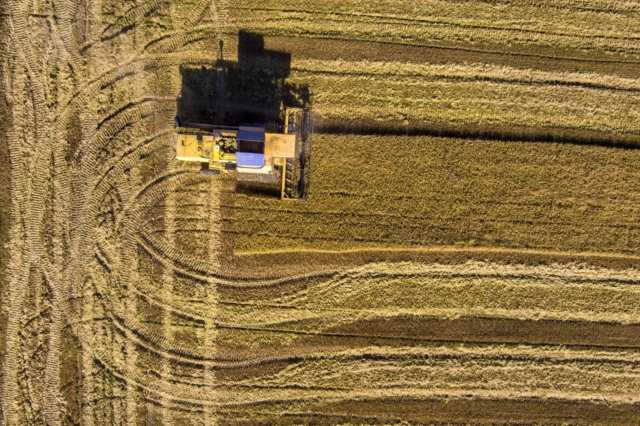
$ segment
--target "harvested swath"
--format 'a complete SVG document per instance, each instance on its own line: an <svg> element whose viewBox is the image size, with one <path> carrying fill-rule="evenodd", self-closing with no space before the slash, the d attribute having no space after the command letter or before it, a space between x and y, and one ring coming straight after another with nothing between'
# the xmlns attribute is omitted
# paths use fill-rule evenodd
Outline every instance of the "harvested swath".
<svg viewBox="0 0 640 426"><path fill-rule="evenodd" d="M640 310L637 300L639 278L635 269L619 271L564 265L530 267L480 263L468 263L464 265L427 265L415 262L369 264L348 271L340 270L328 277L304 281L297 285L266 291L222 290L218 317L223 331L220 336L220 356L228 357L270 358L269 353L277 353L282 358L301 356L309 351L324 352L376 343L387 346L428 345L441 342L477 344L520 343L587 347L638 348L640 343L637 338Z"/></svg>
<svg viewBox="0 0 640 426"><path fill-rule="evenodd" d="M566 52L542 51L530 47L518 52L515 46L506 46L498 44L493 46L481 46L469 43L441 43L425 46L408 43L391 43L334 39L329 37L315 38L270 36L265 38L265 47L272 50L290 52L293 58L298 59L334 60L387 62L396 63L443 64L453 63L458 64L483 63L522 69L533 69L560 72L589 72L627 78L638 78L640 74L637 62L624 55L610 53L604 56L596 55L592 52L585 54L571 50Z"/></svg>
<svg viewBox="0 0 640 426"><path fill-rule="evenodd" d="M551 318L563 312L565 316L556 319L635 323L639 321L637 298L639 278L635 269L621 270L584 268L577 265L529 266L521 265L515 266L478 262L468 262L462 265L428 264L414 262L399 262L369 263L353 269L340 268L332 273L302 280L294 286L282 281L283 289L271 287L268 294L258 289L244 289L241 299L236 293L239 288L222 290L223 301L227 296L237 301L237 306L229 306L229 313L221 313L221 317L238 313L239 317L228 321L236 324L265 325L270 323L269 311L288 310L287 320L293 321L316 315L365 311L373 315L403 311L417 314L432 309L446 315L447 310L460 314L499 317L498 311L508 315L508 311L519 312L513 317L524 319L527 311L533 314L529 319ZM259 321L251 314L252 309L263 312ZM496 309L491 315L484 315L481 309Z"/></svg>
<svg viewBox="0 0 640 426"><path fill-rule="evenodd" d="M334 424L338 423L361 424L368 424L376 422L394 422L405 421L421 423L441 422L450 423L494 424L498 422L525 424L532 422L543 424L567 422L580 425L597 424L633 425L636 423L638 404L621 404L611 405L593 401L568 402L551 398L534 398L517 400L481 398L473 399L468 398L454 399L372 398L370 399L341 401L333 403L307 403L296 409L283 405L265 403L250 408L254 411L255 424L268 424L276 420L279 424L297 424L311 417L318 424ZM230 414L228 424L243 424ZM287 413L278 417L269 413L279 409Z"/></svg>
<svg viewBox="0 0 640 426"><path fill-rule="evenodd" d="M305 357L294 361L277 372L238 380L229 384L221 402L239 406L272 401L358 399L411 397L415 398L446 397L453 399L464 397L514 399L547 397L569 401L606 400L612 403L637 403L637 397L631 396L639 381L637 373L638 353L629 354L603 351L579 351L563 348L521 346L507 348L500 346L472 347L438 347L394 348L374 346L334 352L330 355ZM370 387L373 380L376 384L375 389Z"/></svg>
<svg viewBox="0 0 640 426"><path fill-rule="evenodd" d="M393 347L403 351L408 348L442 346L455 348L461 345L468 347L482 347L488 345L501 345L508 349L524 344L551 347L557 345L574 349L590 350L637 351L640 347L637 336L639 325L625 325L601 323L479 318L442 319L414 316L365 320L349 323L322 331L295 330L295 327L314 329L324 324L289 324L283 328L267 327L220 326L217 355L221 361L248 363L251 368L258 364L269 370L272 364L296 362L308 356L326 356L338 351L374 346ZM226 377L235 377L247 374L242 366L223 373Z"/></svg>
<svg viewBox="0 0 640 426"><path fill-rule="evenodd" d="M388 249L329 251L310 250L306 251L276 251L250 254L240 253L233 258L237 269L226 276L238 281L232 286L224 285L225 291L235 291L234 297L242 300L254 291L263 292L276 290L270 285L265 286L262 282L266 279L289 277L287 282L296 283L300 281L292 278L306 276L309 269L315 271L313 277L330 276L335 270L373 262L390 261L409 261L425 263L438 263L459 264L478 259L498 263L511 263L533 265L556 263L586 263L597 266L615 269L636 268L640 266L640 259L635 256L613 255L590 253L580 253L552 252L536 250L521 250L490 248L462 248L461 247L436 247L429 249Z"/></svg>

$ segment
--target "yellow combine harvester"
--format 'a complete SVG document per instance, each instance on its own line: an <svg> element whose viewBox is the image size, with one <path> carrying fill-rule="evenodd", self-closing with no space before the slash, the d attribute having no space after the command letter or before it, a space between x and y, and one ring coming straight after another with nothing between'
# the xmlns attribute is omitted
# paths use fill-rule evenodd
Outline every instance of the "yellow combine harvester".
<svg viewBox="0 0 640 426"><path fill-rule="evenodd" d="M312 119L309 111L296 108L289 108L284 111L284 124L280 130L277 125L251 124L243 124L237 127L182 122L179 117L175 118L176 131L175 138L176 159L180 161L197 162L203 165L202 173L207 174L234 173L239 181L272 182L280 182L282 199L301 199L305 197L308 180L308 172L305 177L305 167L310 151L306 144L310 140Z"/></svg>

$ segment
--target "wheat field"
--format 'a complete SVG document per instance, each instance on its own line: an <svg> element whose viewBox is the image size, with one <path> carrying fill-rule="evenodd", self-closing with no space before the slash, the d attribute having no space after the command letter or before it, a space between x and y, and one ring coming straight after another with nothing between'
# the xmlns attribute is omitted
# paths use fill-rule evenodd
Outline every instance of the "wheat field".
<svg viewBox="0 0 640 426"><path fill-rule="evenodd" d="M0 6L1 81L0 130L0 422L10 425L523 424L638 425L640 407L640 3L632 1L439 1L139 0L9 0ZM242 107L254 114L270 115L282 100L312 109L315 124L306 201L280 201L270 187L237 182L233 175L202 176L197 165L174 162L173 116L197 113L206 120L234 120Z"/></svg>

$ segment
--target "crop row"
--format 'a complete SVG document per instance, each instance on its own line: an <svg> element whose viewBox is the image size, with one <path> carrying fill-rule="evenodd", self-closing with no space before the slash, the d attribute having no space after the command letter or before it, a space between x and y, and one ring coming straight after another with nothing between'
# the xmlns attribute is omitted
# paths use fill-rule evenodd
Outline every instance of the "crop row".
<svg viewBox="0 0 640 426"><path fill-rule="evenodd" d="M231 15L238 17L246 28L272 35L300 35L357 40L378 40L396 43L430 44L441 43L469 43L479 45L513 45L517 48L540 47L561 50L576 49L629 53L637 55L640 51L637 6L633 4L626 4L589 7L581 4L575 4L561 8L552 3L536 4L511 3L499 6L479 1L454 3L435 0L426 2L401 4L385 1L372 3L356 0L343 2L333 1L313 1L302 4L286 0L269 0L260 2L239 1L231 11Z"/></svg>
<svg viewBox="0 0 640 426"><path fill-rule="evenodd" d="M415 121L427 121L436 123L505 125L543 128L587 129L601 132L638 134L640 95L636 81L629 79L619 79L591 74L550 73L523 71L505 67L475 66L422 66L394 63L381 63L301 60L292 62L291 84L309 85L312 94L314 112L328 118Z"/></svg>

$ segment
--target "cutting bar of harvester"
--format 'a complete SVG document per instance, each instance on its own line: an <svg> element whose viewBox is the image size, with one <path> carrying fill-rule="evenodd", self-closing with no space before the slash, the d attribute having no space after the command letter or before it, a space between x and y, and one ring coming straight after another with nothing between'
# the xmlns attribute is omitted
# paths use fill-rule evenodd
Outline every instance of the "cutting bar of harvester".
<svg viewBox="0 0 640 426"><path fill-rule="evenodd" d="M309 168L311 152L311 141L313 130L313 117L310 111L306 110L298 110L296 114L292 114L286 118L285 127L289 133L296 133L296 146L294 158L288 158L282 168L281 175L281 194L282 199L299 200L306 199L310 178L310 170Z"/></svg>
<svg viewBox="0 0 640 426"><path fill-rule="evenodd" d="M313 128L313 116L310 110L303 110L301 115L300 132L301 141L300 148L300 153L298 154L299 162L299 172L298 193L299 199L305 199L308 191L310 179L310 163Z"/></svg>

